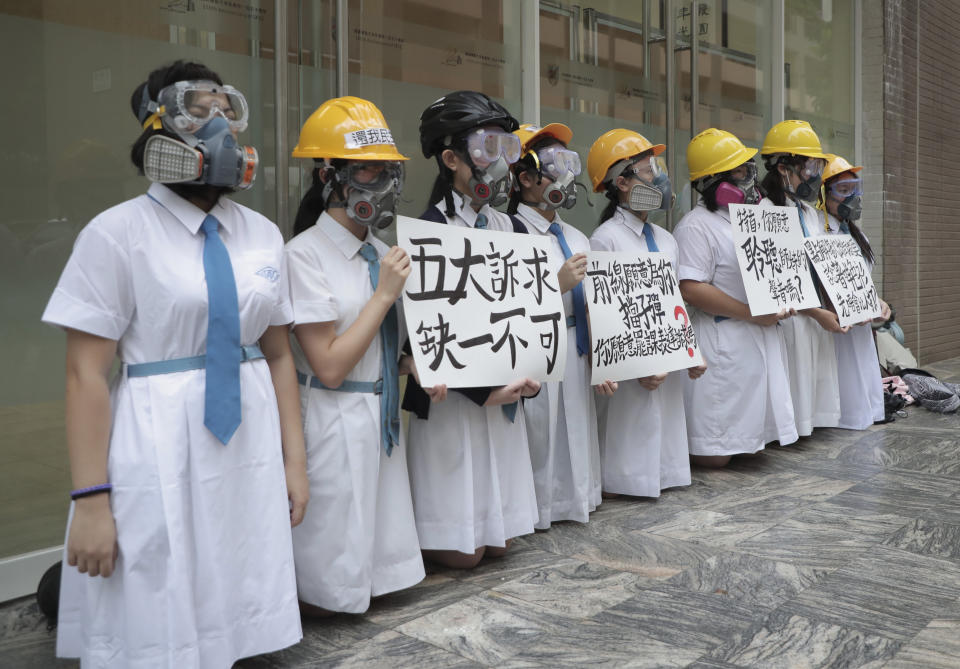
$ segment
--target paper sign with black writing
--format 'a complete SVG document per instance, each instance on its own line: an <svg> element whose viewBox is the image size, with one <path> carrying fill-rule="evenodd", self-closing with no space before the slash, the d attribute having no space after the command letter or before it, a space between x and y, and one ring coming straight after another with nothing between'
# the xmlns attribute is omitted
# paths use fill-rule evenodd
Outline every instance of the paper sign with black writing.
<svg viewBox="0 0 960 669"><path fill-rule="evenodd" d="M796 207L780 207L765 205L751 205L731 204L729 208L735 248L752 316L759 316L776 313L784 309L801 309L821 306L803 246L804 238Z"/></svg>
<svg viewBox="0 0 960 669"><path fill-rule="evenodd" d="M680 295L674 266L663 253L592 252L587 253L587 274L583 282L591 326L592 368L592 384L633 379L683 369L702 364L702 360L694 333Z"/></svg>
<svg viewBox="0 0 960 669"><path fill-rule="evenodd" d="M858 324L880 316L882 312L878 295L860 248L852 237L847 234L813 236L804 240L804 244L807 256L813 265L825 290L836 310L841 327Z"/></svg>
<svg viewBox="0 0 960 669"><path fill-rule="evenodd" d="M451 388L504 385L520 378L548 381L561 381L566 361L567 327L556 274L549 268L547 252L549 240L544 237L445 225L399 216L397 230L398 245L410 255L412 268L403 292L403 302L409 338L422 386L444 384Z"/></svg>

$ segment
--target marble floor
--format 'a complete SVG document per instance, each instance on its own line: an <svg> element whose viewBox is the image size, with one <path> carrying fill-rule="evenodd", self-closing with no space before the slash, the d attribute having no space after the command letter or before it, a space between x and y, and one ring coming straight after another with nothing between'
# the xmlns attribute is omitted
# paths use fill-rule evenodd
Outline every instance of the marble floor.
<svg viewBox="0 0 960 669"><path fill-rule="evenodd" d="M378 599L366 614L305 622L303 641L292 649L239 662L243 669L286 667L663 667L720 668L883 667L890 669L960 667L960 415L940 415L912 407L903 419L862 432L823 430L795 445L736 460L727 470L695 472L691 487L666 492L659 500L606 500L587 524L565 523L518 540L506 558L486 561L471 572L431 569L425 581L413 588ZM0 607L0 666L18 668L76 666L53 658L54 639L29 598ZM927 367L946 380L960 381L960 359Z"/></svg>

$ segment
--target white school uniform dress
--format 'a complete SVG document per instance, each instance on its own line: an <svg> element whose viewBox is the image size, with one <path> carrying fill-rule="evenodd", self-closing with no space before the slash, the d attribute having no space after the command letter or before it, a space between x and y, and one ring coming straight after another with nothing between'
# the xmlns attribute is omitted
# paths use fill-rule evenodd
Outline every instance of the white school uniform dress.
<svg viewBox="0 0 960 669"><path fill-rule="evenodd" d="M816 427L837 427L840 419L840 405L837 363L833 334L825 330L811 317L800 313L781 322L789 367L791 393L797 430L799 436L809 436ZM808 234L813 237L824 232L818 211L802 200L800 209ZM787 206L797 206L788 197Z"/></svg>
<svg viewBox="0 0 960 669"><path fill-rule="evenodd" d="M57 656L80 658L83 667L228 669L239 658L269 652L294 644L301 638L277 402L267 361L260 359L240 364L242 423L225 446L204 425L205 371L201 369L131 378L122 372L111 383L112 424L107 465L119 551L115 572L108 578L92 578L64 564L60 597ZM92 220L79 235L72 254L43 315L43 321L118 341L117 354L125 364L146 363L202 355L206 351L207 295L202 257L205 237L199 227L207 214L164 186L154 183L147 193L109 209ZM255 345L268 327L292 322L279 230L268 219L223 197L209 213L220 221L220 235L230 255L237 287L242 345Z"/></svg>
<svg viewBox="0 0 960 669"><path fill-rule="evenodd" d="M503 547L508 539L533 532L537 517L537 505L522 401L518 407L513 423L506 418L501 406L479 406L460 393L450 390L445 401L430 405L428 419L420 419L411 414L409 424L409 469L416 521L421 548L431 550L453 550L471 554L481 546ZM474 227L477 213L454 192L455 215L446 217L442 200L436 206L449 225ZM486 205L479 211L487 217L487 229L512 233L512 224L508 216Z"/></svg>
<svg viewBox="0 0 960 669"><path fill-rule="evenodd" d="M687 371L681 370L669 373L663 383L654 391L647 390L635 380L621 381L613 397L597 397L603 477L603 488L606 492L657 498L663 489L691 484L691 478L683 392ZM644 222L632 212L619 207L613 216L598 227L590 238L591 247L596 251L649 252L643 233ZM675 269L679 266L678 245L669 231L649 223L658 250L665 254Z"/></svg>
<svg viewBox="0 0 960 669"><path fill-rule="evenodd" d="M576 326L567 326L567 356L563 382L543 382L539 395L523 402L539 512L538 529L548 529L552 522L567 520L586 522L589 514L601 503L600 453L594 392L590 384L591 372L589 355L580 356L576 349ZM557 237L549 231L550 223L536 209L525 204L519 204L516 216L525 224L529 234L549 237L548 260L550 268L556 275L566 260ZM585 253L590 250L589 241L579 230L561 220L558 213L555 218L572 253ZM562 295L566 319L574 316L572 290Z"/></svg>
<svg viewBox="0 0 960 669"><path fill-rule="evenodd" d="M380 394L336 391L300 384L310 490L310 511L292 533L299 595L302 601L333 611L361 613L367 610L371 597L409 587L423 579L425 575L415 526L403 436L388 457L381 442ZM295 325L333 322L338 337L348 330L373 295L368 262L358 253L363 243L324 211L317 223L287 243L286 255ZM381 378L382 343L379 331L362 357L346 377L347 381L374 382ZM293 340L294 355L301 382L314 374L299 344ZM365 242L372 243L381 259L389 248L368 231Z"/></svg>
<svg viewBox="0 0 960 669"><path fill-rule="evenodd" d="M839 397L841 415L837 426L844 429L864 430L875 422L884 420L884 405L882 384L876 345L870 324L855 325L846 333L833 333L838 369ZM827 212L821 212L826 218L826 223L829 227L829 235L842 233L840 222Z"/></svg>
<svg viewBox="0 0 960 669"><path fill-rule="evenodd" d="M747 321L721 317L690 307L689 315L708 369L698 380L684 380L684 396L690 454L718 456L758 452L769 442L778 441L783 445L795 442L798 437L795 425L786 358L780 326L763 327ZM729 214L725 208L711 213L700 203L682 218L673 233L679 249L678 280L693 280L710 284L743 303L748 302L736 255Z"/></svg>

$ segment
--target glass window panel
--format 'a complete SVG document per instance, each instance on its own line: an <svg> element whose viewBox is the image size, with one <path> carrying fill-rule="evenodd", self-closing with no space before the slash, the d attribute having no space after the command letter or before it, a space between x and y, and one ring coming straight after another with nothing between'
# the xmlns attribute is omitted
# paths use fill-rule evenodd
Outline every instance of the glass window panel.
<svg viewBox="0 0 960 669"><path fill-rule="evenodd" d="M569 126L574 132L571 148L578 151L585 166L589 149L597 138L610 129L622 127L640 132L653 143L665 141L666 113L665 42L660 24L660 3L649 0L645 2L593 2L589 6L563 1L541 1L540 6L540 50L541 102L540 119L542 123L560 122ZM607 201L601 193L584 196L583 192L575 209L561 211L562 217L588 234L593 230ZM585 169L580 180L590 189L589 177ZM644 12L649 13L649 30L644 31Z"/></svg>
<svg viewBox="0 0 960 669"><path fill-rule="evenodd" d="M772 12L770 3L762 0L702 0L697 3L698 23L697 91L698 103L695 128L691 132L691 84L689 27L685 35L682 28L689 26L689 2L674 1L678 51L676 66L679 90L675 142L676 174L672 176L677 191L679 215L688 211L692 204L686 155L686 148L692 136L709 127L716 127L733 133L747 146L759 148L772 122L772 32L771 28Z"/></svg>
<svg viewBox="0 0 960 669"><path fill-rule="evenodd" d="M203 62L244 93L251 107L251 123L241 140L258 148L262 164L254 188L233 197L272 218L275 213L273 3L209 0L128 0L122 3L110 0L40 0L4 4L0 12L0 57L5 64L0 77L4 91L5 151L0 175L4 188L4 206L0 216L0 269L4 286L17 286L0 297L0 358L5 380L0 389L0 558L62 543L70 484L63 426L64 334L38 320L81 228L100 211L144 192L149 183L136 173L129 160L130 146L141 132L130 108L130 94L152 69L179 58Z"/></svg>
<svg viewBox="0 0 960 669"><path fill-rule="evenodd" d="M825 150L841 155L851 161L855 162L854 75L853 33L854 5L853 0L786 0L785 13L786 118L795 118L809 121L820 138Z"/></svg>
<svg viewBox="0 0 960 669"><path fill-rule="evenodd" d="M520 3L502 0L349 0L349 94L373 101L384 114L401 153L409 157L400 214L418 216L424 211L437 171L436 161L423 158L419 143L419 117L423 110L442 95L457 90L478 90L497 100L521 121L521 52ZM395 228L389 228L384 237L395 238Z"/></svg>

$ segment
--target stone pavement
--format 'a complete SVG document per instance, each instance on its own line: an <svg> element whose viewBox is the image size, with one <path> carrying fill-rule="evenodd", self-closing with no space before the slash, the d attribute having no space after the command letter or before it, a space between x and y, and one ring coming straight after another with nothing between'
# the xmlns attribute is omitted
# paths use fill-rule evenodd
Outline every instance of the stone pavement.
<svg viewBox="0 0 960 669"><path fill-rule="evenodd" d="M304 641L289 650L240 662L242 669L282 667L685 667L715 669L738 667L815 667L960 668L960 415L938 415L917 407L895 423L860 432L821 430L798 444L736 459L730 468L717 471L695 470L692 486L667 492L658 500L606 500L587 524L564 523L518 540L506 558L486 561L473 571L432 570L419 586L377 599L367 614L304 622ZM0 608L0 666L18 668L76 666L53 659L53 639L29 598ZM943 379L960 381L960 359L926 367Z"/></svg>

